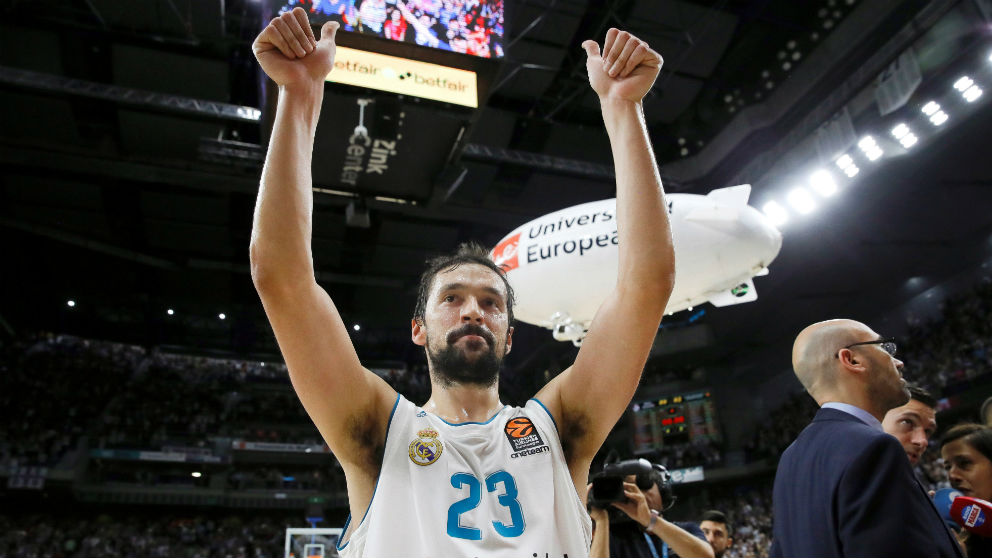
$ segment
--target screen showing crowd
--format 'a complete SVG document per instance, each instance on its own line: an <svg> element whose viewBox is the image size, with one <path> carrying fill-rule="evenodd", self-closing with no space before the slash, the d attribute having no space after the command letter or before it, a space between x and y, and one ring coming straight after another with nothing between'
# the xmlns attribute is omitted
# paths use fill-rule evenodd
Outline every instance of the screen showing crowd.
<svg viewBox="0 0 992 558"><path fill-rule="evenodd" d="M329 20L339 21L343 30L369 34L397 41L405 42L487 58L501 58L505 55L502 47L504 32L504 0L281 0L280 14L301 6L309 12L311 22L319 26Z"/></svg>

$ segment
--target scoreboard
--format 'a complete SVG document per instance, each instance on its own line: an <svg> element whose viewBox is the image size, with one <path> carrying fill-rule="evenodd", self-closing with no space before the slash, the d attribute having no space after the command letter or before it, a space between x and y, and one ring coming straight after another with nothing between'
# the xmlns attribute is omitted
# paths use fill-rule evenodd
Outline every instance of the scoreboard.
<svg viewBox="0 0 992 558"><path fill-rule="evenodd" d="M634 431L634 452L661 448L667 445L701 441L721 442L721 436L717 421L715 407L710 390L702 389L646 400L637 400L632 404Z"/></svg>

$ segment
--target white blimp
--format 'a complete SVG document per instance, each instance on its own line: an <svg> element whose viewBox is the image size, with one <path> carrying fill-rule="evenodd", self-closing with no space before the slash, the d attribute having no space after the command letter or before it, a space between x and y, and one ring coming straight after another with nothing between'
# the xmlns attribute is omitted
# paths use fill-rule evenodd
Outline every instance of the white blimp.
<svg viewBox="0 0 992 558"><path fill-rule="evenodd" d="M555 339L580 344L597 310L616 284L618 268L618 243L615 198L582 204L551 213L522 225L503 238L492 251L492 259L507 271L507 277L516 294L515 317L525 322L551 329ZM709 302L719 307L757 300L752 277L768 273L767 267L778 254L782 243L782 235L763 214L747 204L751 189L749 184L713 190L708 195L666 194L675 250L676 280L666 311L671 313Z"/></svg>

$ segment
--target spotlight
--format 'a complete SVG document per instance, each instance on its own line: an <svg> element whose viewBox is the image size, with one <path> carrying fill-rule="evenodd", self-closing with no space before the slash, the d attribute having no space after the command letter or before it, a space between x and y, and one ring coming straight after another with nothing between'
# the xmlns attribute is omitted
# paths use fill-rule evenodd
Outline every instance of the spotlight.
<svg viewBox="0 0 992 558"><path fill-rule="evenodd" d="M939 110L931 116L930 115L930 120L934 126L940 126L948 120L948 116L943 110Z"/></svg>
<svg viewBox="0 0 992 558"><path fill-rule="evenodd" d="M354 324L353 326L353 330L355 331L359 331L361 328L362 327L358 324Z"/></svg>
<svg viewBox="0 0 992 558"><path fill-rule="evenodd" d="M76 306L76 302L74 300L70 299L67 302L67 306L71 308L75 307Z"/></svg>
<svg viewBox="0 0 992 558"><path fill-rule="evenodd" d="M838 189L836 184L831 174L825 170L821 169L812 173L809 179L809 181L811 188L823 197L830 197L837 193Z"/></svg>
<svg viewBox="0 0 992 558"><path fill-rule="evenodd" d="M956 81L953 86L957 91L963 92L973 85L974 81L968 76L963 76Z"/></svg>
<svg viewBox="0 0 992 558"><path fill-rule="evenodd" d="M763 205L762 210L775 226L779 226L788 222L788 214L782 206L772 200Z"/></svg>
<svg viewBox="0 0 992 558"><path fill-rule="evenodd" d="M847 154L843 155L835 161L836 165L850 178L852 178L859 173L859 168L855 165L851 156Z"/></svg>
<svg viewBox="0 0 992 558"><path fill-rule="evenodd" d="M905 136L911 132L909 128L905 123L900 123L892 129L891 133L897 140L901 140Z"/></svg>
<svg viewBox="0 0 992 558"><path fill-rule="evenodd" d="M199 478L203 475L199 472L193 472L192 471L191 476L195 478Z"/></svg>
<svg viewBox="0 0 992 558"><path fill-rule="evenodd" d="M975 101L982 95L983 91L981 88L976 85L973 85L966 90L962 94L966 101L970 103Z"/></svg>
<svg viewBox="0 0 992 558"><path fill-rule="evenodd" d="M903 147L908 149L914 145L918 142L918 138L913 133L909 133L899 140Z"/></svg>
<svg viewBox="0 0 992 558"><path fill-rule="evenodd" d="M921 110L924 114L928 116L932 116L940 110L940 105L934 101L930 101L924 105Z"/></svg>
<svg viewBox="0 0 992 558"><path fill-rule="evenodd" d="M858 143L859 147L870 161L875 161L884 153L877 144L873 137L869 135L861 139Z"/></svg>
<svg viewBox="0 0 992 558"><path fill-rule="evenodd" d="M167 315L171 316L175 313L173 309L169 308L168 310L167 308Z"/></svg>
<svg viewBox="0 0 992 558"><path fill-rule="evenodd" d="M219 315L218 313L218 318L221 320L226 320L226 314L222 313L220 313Z"/></svg>
<svg viewBox="0 0 992 558"><path fill-rule="evenodd" d="M808 214L816 209L816 204L812 197L806 189L798 187L790 191L787 197L789 204L801 214Z"/></svg>

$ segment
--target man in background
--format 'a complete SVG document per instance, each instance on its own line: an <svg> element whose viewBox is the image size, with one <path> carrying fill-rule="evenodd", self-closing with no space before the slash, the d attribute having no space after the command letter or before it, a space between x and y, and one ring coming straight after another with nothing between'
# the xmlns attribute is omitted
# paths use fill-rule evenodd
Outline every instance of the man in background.
<svg viewBox="0 0 992 558"><path fill-rule="evenodd" d="M655 466L650 475L650 488L642 491L634 475L626 478L623 486L626 501L611 504L630 519L611 523L606 510L593 507L591 513L595 526L590 553L590 558L634 558L638 557L697 558L714 558L713 548L708 544L703 533L696 524L689 522L672 522L663 517L662 512L670 508L674 501L672 493L670 475L663 467Z"/></svg>
<svg viewBox="0 0 992 558"><path fill-rule="evenodd" d="M712 547L714 552L715 558L722 558L728 549L732 546L733 540L730 526L724 513L717 510L709 510L702 515L702 519L699 526L705 537Z"/></svg>
<svg viewBox="0 0 992 558"><path fill-rule="evenodd" d="M901 372L904 364L896 358L896 345L864 324L851 320L829 320L806 327L796 338L792 359L795 375L820 407L812 422L784 452L778 466L773 490L774 540L769 555L773 557L862 556L940 557L959 558L964 554L916 477L898 441L884 432L881 421L889 410L904 405L910 400L909 390Z"/></svg>
<svg viewBox="0 0 992 558"><path fill-rule="evenodd" d="M904 405L889 410L882 421L882 425L885 432L895 437L903 446L911 465L916 466L927 449L929 440L937 430L936 415L936 400L929 392L916 386L909 386L911 399Z"/></svg>

